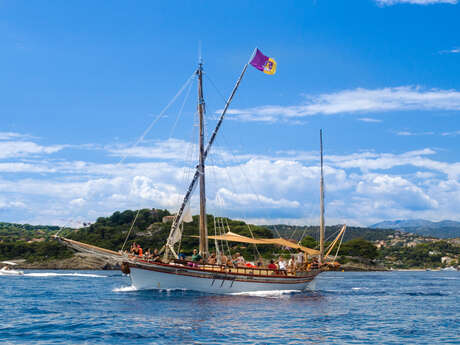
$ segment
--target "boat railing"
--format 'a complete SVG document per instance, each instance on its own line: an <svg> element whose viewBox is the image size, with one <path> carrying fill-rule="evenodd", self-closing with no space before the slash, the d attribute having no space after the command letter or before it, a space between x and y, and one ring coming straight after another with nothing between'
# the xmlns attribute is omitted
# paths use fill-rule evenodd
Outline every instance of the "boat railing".
<svg viewBox="0 0 460 345"><path fill-rule="evenodd" d="M132 256L133 259L149 263L160 263L165 264L205 270L226 273L230 273L260 276L294 276L300 272L307 272L317 267L310 267L306 265L302 265L302 267L298 267L295 271L279 269L274 269L263 267L254 267L227 265L205 263L179 259L175 259L168 263L162 263L161 260L154 260L151 258L140 258L137 256Z"/></svg>

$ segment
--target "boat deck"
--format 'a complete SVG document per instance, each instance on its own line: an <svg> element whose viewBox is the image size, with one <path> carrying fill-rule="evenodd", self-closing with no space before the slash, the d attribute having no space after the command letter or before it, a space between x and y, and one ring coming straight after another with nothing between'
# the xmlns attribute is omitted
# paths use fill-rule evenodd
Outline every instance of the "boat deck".
<svg viewBox="0 0 460 345"><path fill-rule="evenodd" d="M300 277L308 275L311 272L317 270L308 268L296 269L295 272L284 270L254 267L250 267L238 266L238 267L222 265L202 264L184 260L175 260L169 263L164 263L157 261L145 259L141 259L137 257L130 257L134 262L160 265L186 268L188 269L201 270L219 273L255 276L292 277Z"/></svg>

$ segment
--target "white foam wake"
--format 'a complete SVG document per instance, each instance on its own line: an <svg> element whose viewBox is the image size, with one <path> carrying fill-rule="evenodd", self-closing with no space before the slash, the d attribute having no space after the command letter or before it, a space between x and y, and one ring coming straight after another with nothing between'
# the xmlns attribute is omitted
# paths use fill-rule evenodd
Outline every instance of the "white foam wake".
<svg viewBox="0 0 460 345"><path fill-rule="evenodd" d="M261 297L270 298L279 298L285 295L302 292L301 291L301 290L272 290L268 291L257 291L245 292L231 293L228 295L237 295L242 296L240 295L247 296Z"/></svg>
<svg viewBox="0 0 460 345"><path fill-rule="evenodd" d="M103 277L107 277L103 275L90 274L76 273L60 273L50 272L46 272L44 273L25 273L24 276L35 277L51 277L62 276L81 277L98 277L96 278Z"/></svg>
<svg viewBox="0 0 460 345"><path fill-rule="evenodd" d="M116 292L126 292L137 291L137 288L136 287L131 285L132 286L128 286L117 288L115 288L111 291Z"/></svg>

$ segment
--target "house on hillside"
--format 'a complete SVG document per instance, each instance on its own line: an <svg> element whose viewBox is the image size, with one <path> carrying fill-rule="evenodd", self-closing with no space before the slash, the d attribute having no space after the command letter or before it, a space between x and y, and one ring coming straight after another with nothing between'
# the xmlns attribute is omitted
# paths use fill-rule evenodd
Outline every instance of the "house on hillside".
<svg viewBox="0 0 460 345"><path fill-rule="evenodd" d="M447 256L443 256L445 257L441 257L441 263L447 265L453 265L458 261L456 260L458 259Z"/></svg>
<svg viewBox="0 0 460 345"><path fill-rule="evenodd" d="M173 222L175 217L174 215L169 215L171 216L165 216L162 218L162 222L165 223L171 223Z"/></svg>

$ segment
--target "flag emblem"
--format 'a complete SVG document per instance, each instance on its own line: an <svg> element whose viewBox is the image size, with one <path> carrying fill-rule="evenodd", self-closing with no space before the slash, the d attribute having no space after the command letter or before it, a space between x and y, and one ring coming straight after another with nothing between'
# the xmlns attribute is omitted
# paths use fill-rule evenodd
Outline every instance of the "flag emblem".
<svg viewBox="0 0 460 345"><path fill-rule="evenodd" d="M275 74L277 65L275 60L266 56L258 49L256 49L256 51L251 60L250 63L253 66L257 69L267 74L271 75Z"/></svg>

